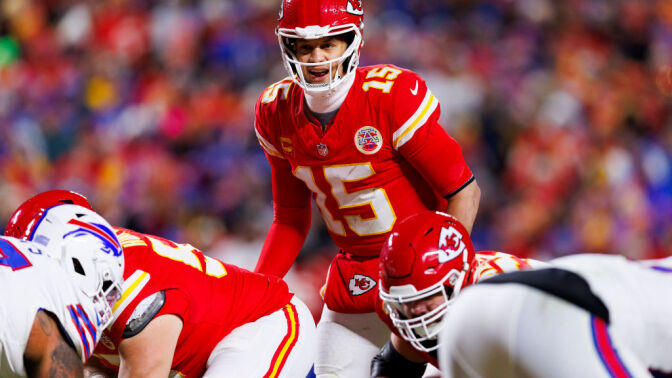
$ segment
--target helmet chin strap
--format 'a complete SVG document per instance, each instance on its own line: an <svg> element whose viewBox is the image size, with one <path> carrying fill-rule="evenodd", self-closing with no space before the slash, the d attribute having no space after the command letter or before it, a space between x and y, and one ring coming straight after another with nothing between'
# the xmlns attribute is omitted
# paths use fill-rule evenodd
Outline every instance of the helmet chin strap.
<svg viewBox="0 0 672 378"><path fill-rule="evenodd" d="M356 70L354 70L349 73L331 89L326 91L313 91L310 89L304 89L306 102L310 110L315 113L328 113L336 110L341 106L354 82Z"/></svg>

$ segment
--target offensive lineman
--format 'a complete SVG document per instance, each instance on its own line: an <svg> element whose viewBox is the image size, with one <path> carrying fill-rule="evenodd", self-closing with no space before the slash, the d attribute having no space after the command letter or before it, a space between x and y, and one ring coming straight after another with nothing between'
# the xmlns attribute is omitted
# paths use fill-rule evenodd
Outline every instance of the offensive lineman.
<svg viewBox="0 0 672 378"><path fill-rule="evenodd" d="M308 308L289 291L285 282L278 278L256 274L209 257L187 244L178 244L162 238L115 227L116 234L123 248L126 261L124 272L123 295L114 307L114 322L105 333L93 356L97 363L94 367L101 373L118 372L120 376L143 377L165 377L169 375L179 377L306 377L314 361L314 322ZM20 237L30 233L33 215L58 203L72 203L91 208L86 198L74 192L57 190L42 193L26 201L16 212L6 231Z"/></svg>
<svg viewBox="0 0 672 378"><path fill-rule="evenodd" d="M124 261L121 248L111 228L103 218L89 210L78 206L67 205L49 209L45 209L28 241L9 237L0 237L0 320L0 377L28 376L32 377L59 376L82 377L82 365L90 356L104 329L113 320L111 307L120 296Z"/></svg>
<svg viewBox="0 0 672 378"><path fill-rule="evenodd" d="M405 219L395 227L381 253L380 268L379 302L376 309L379 316L393 332L390 340L372 362L372 377L391 377L418 378L426 374L437 374L438 370L425 373L427 362L438 369L437 351L441 340L437 340L438 333L448 320L444 320L453 302L463 288L492 276L506 272L547 266L544 262L494 251L475 252L469 235L463 225L452 216L439 212L426 211Z"/></svg>
<svg viewBox="0 0 672 378"><path fill-rule="evenodd" d="M389 331L375 316L376 288L378 277L378 258L382 245L398 220L424 210L443 210L456 216L470 230L478 208L480 191L456 141L447 135L439 123L439 103L420 76L411 71L390 65L381 65L357 68L363 40L363 6L361 0L283 0L276 31L284 63L290 77L272 85L261 94L256 105L255 132L271 166L273 192L274 218L255 271L283 277L290 268L305 240L310 224L310 197L314 199L333 239L340 249L329 269L323 294L325 305L317 330L318 350L315 371L318 376L358 378L369 376L371 359L389 337Z"/></svg>

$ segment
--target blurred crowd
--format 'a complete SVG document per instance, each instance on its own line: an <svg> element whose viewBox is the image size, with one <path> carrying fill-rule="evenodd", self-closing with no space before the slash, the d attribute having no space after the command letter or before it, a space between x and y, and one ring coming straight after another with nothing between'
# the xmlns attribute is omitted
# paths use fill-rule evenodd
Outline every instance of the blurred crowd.
<svg viewBox="0 0 672 378"><path fill-rule="evenodd" d="M252 269L273 216L269 167L253 133L254 102L265 87L286 76L274 32L280 0L1 0L0 5L0 221L3 225L19 203L39 191L58 188L74 190L86 195L97 210L113 224L190 243L226 261ZM672 90L668 71L672 65L672 1L663 0L365 0L365 42L360 65L390 63L420 72L441 103L443 126L458 140L484 194L473 234L476 248L497 250L544 259L577 252L619 253L635 259L672 255ZM328 262L336 251L316 211L311 234L290 277L316 312L319 305L316 287L322 284Z"/></svg>

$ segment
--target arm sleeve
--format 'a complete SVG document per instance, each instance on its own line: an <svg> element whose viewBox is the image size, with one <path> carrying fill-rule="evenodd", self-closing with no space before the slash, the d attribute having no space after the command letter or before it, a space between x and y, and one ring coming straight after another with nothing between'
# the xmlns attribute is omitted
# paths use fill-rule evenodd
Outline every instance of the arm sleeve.
<svg viewBox="0 0 672 378"><path fill-rule="evenodd" d="M286 160L275 157L267 153L267 157L271 165L274 213L274 219L264 243L259 259L255 268L255 272L282 277L287 273L297 256L306 238L310 225L311 216L310 209L310 194L304 183L292 175L291 168Z"/></svg>
<svg viewBox="0 0 672 378"><path fill-rule="evenodd" d="M446 133L436 120L431 124L425 125L426 130L422 133L418 133L413 140L406 144L400 149L401 153L435 189L443 197L451 197L474 180L473 174L463 158L462 151L458 143Z"/></svg>
<svg viewBox="0 0 672 378"><path fill-rule="evenodd" d="M390 114L393 127L392 140L393 146L434 188L442 197L450 197L464 187L474 178L463 157L461 148L455 140L449 136L438 122L440 114L440 105L438 100L431 92L422 78L411 71L405 71L397 80L394 89L393 97L394 105Z"/></svg>

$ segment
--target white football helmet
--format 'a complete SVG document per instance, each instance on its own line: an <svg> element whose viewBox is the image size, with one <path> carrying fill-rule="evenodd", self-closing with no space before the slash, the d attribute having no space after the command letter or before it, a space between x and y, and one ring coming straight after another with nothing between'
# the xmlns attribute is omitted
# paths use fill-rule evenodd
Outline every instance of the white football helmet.
<svg viewBox="0 0 672 378"><path fill-rule="evenodd" d="M98 329L105 329L112 322L112 306L121 297L123 280L124 259L121 246L112 228L105 219L90 209L78 205L60 204L46 209L35 222L32 231L26 238L44 246L49 256L58 259L69 274L75 286L81 289L92 301L97 316Z"/></svg>

